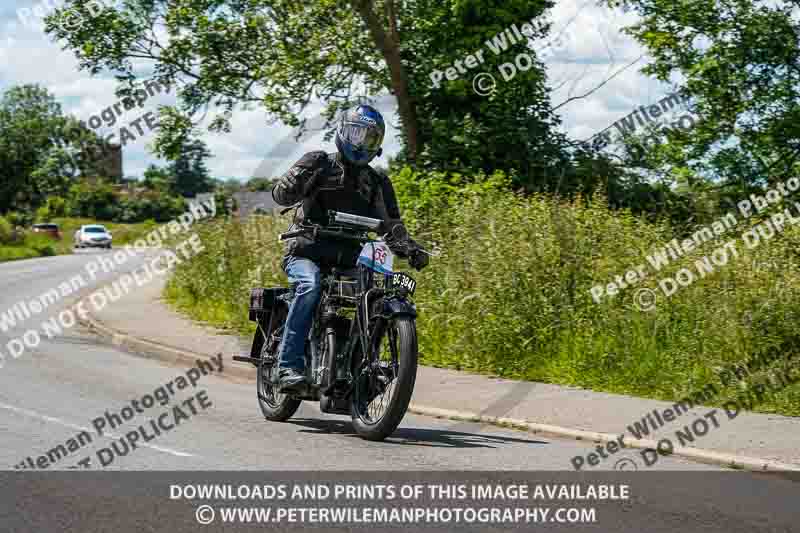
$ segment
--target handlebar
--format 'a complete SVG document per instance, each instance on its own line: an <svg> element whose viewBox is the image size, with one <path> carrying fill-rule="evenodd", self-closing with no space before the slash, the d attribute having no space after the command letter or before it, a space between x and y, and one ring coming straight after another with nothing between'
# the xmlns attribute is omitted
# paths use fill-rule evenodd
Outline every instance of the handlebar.
<svg viewBox="0 0 800 533"><path fill-rule="evenodd" d="M300 236L308 235L313 238L320 237L327 237L345 240L355 241L361 243L375 241L369 238L366 231L355 231L351 228L327 229L318 225L301 225L299 229L294 230L279 234L279 241L283 241ZM415 250L435 258L441 254L437 251L429 251L420 247Z"/></svg>
<svg viewBox="0 0 800 533"><path fill-rule="evenodd" d="M347 231L344 229L331 230L315 225L302 225L299 229L283 233L279 235L279 240L282 241L300 236L307 235L334 238L363 242L369 240L365 232L359 232Z"/></svg>

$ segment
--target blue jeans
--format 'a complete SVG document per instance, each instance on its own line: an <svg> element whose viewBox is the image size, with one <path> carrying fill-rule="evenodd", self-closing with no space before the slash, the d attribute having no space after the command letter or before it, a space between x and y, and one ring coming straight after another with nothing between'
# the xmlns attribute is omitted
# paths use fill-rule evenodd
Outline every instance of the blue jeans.
<svg viewBox="0 0 800 533"><path fill-rule="evenodd" d="M303 371L305 364L305 342L312 324L313 316L321 295L321 288L320 269L313 261L304 258L289 256L284 267L290 283L294 290L295 294L289 308L279 353L279 367Z"/></svg>

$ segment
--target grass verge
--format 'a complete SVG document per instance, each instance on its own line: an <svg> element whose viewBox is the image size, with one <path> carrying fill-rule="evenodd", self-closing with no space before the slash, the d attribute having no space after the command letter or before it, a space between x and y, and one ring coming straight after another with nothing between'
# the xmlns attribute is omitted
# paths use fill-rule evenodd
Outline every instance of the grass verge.
<svg viewBox="0 0 800 533"><path fill-rule="evenodd" d="M654 272L646 258L675 237L669 225L648 223L625 212L608 210L604 200L567 202L543 196L521 197L506 192L464 191L436 209L436 218L406 213L422 242L439 242L443 251L423 273L412 273L417 280L421 362L427 365L673 401L677 401L713 383L719 394L707 402L719 406L726 400L749 394L775 374L800 376L800 335L796 334L800 313L800 268L795 254L800 242L800 228L791 226L770 241L749 249L738 237L757 221L745 220L729 234L701 246ZM287 219L254 216L245 223L217 221L198 231L206 250L178 267L164 292L168 301L194 318L246 334L253 330L247 319L248 292L251 287L285 285L280 263L283 252L276 235L287 226ZM793 383L754 406L753 410L800 416L800 383ZM589 291L596 285L609 283L641 263L647 265L648 278L596 304ZM731 365L740 364L766 353L778 354L745 378L721 382L721 371ZM733 238L738 255L701 276L697 271L697 263ZM658 280L677 277L682 269L694 270L695 279L668 298L659 293ZM635 305L638 289L652 288L659 298L654 309L646 313Z"/></svg>

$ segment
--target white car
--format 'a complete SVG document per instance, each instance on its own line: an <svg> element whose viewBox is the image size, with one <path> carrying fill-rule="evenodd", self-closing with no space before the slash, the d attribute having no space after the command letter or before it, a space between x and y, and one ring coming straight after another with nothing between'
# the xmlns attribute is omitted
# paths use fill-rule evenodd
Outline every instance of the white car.
<svg viewBox="0 0 800 533"><path fill-rule="evenodd" d="M84 225L75 232L74 241L75 248L94 247L100 247L110 249L112 248L112 242L113 238L111 233L102 225Z"/></svg>

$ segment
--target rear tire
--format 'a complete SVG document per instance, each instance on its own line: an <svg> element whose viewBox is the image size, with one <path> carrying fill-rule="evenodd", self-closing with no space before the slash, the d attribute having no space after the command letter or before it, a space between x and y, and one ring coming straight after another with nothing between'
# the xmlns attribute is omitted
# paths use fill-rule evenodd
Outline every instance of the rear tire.
<svg viewBox="0 0 800 533"><path fill-rule="evenodd" d="M303 401L287 395L279 393L276 386L272 380L273 372L278 372L278 366L276 364L262 360L258 367L257 376L257 388L259 405L264 416L268 421L284 422L293 416Z"/></svg>
<svg viewBox="0 0 800 533"><path fill-rule="evenodd" d="M369 371L365 369L357 378L357 383L352 396L351 410L352 422L355 430L364 439L374 441L382 441L396 430L405 415L412 396L415 383L418 363L418 346L415 321L412 317L403 316L391 319L384 327L383 331L377 333L378 360ZM394 343L396 347L396 358L392 352L390 345L392 336L388 333L394 330ZM376 394L376 383L380 377L383 394ZM378 417L376 402L386 409Z"/></svg>

